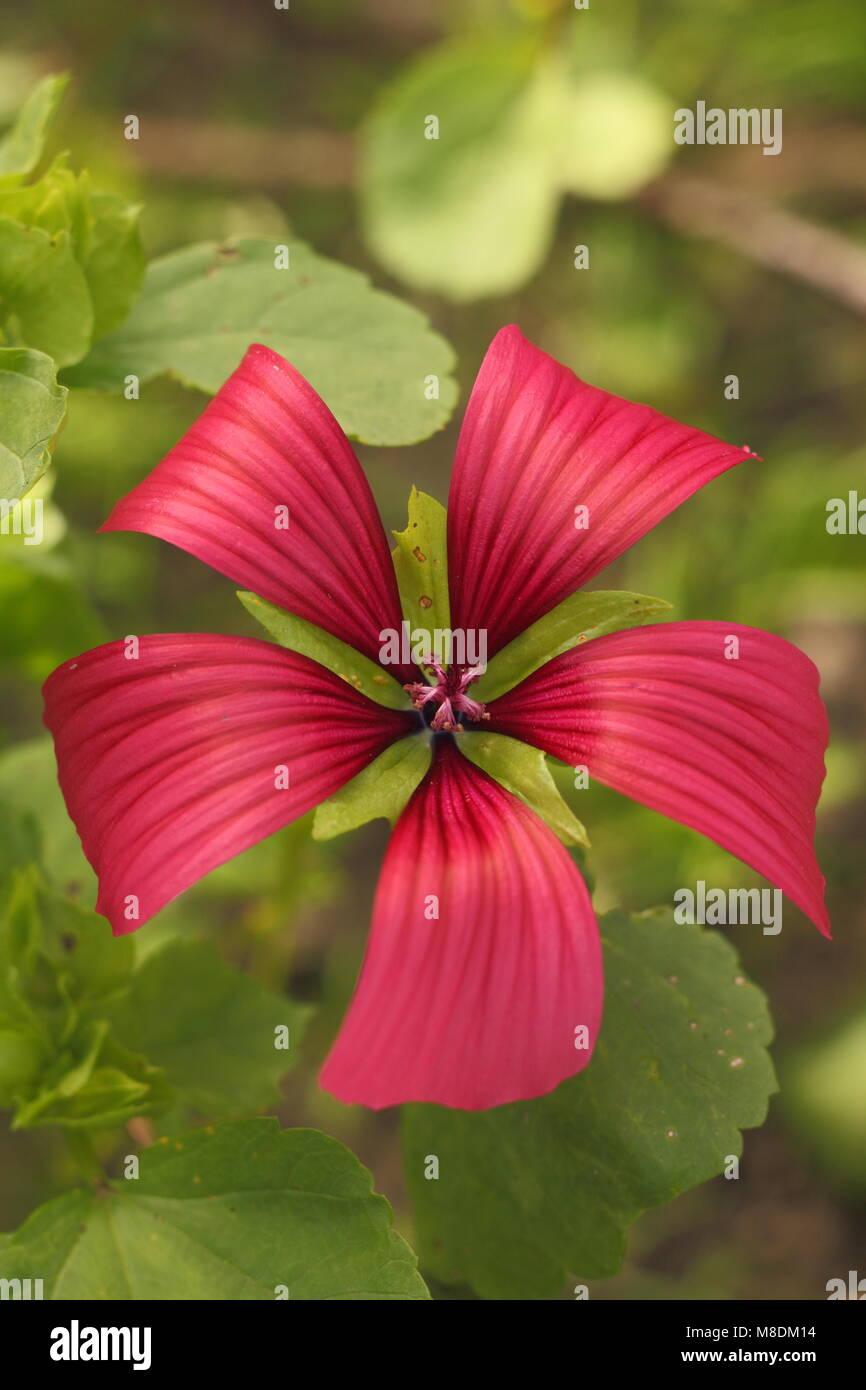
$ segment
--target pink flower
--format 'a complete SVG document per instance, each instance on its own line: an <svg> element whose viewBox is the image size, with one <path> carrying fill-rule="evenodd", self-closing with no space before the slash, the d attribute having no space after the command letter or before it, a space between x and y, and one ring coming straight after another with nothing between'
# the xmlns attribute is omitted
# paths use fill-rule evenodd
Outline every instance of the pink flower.
<svg viewBox="0 0 866 1390"><path fill-rule="evenodd" d="M614 632L560 655L484 708L470 693L476 671L439 668L434 689L412 665L397 670L422 713L380 707L316 662L268 642L224 636L143 636L137 660L123 660L123 642L109 643L57 668L45 685L46 722L55 737L61 787L101 886L97 906L119 934L134 929L204 874L332 795L395 740L435 726L433 762L396 825L384 860L366 957L350 1010L321 1074L324 1086L342 1100L378 1107L416 1100L476 1110L545 1093L588 1063L602 1016L602 963L597 928L586 887L569 853L535 813L461 754L459 743L479 727L524 740L715 840L776 884L829 936L822 880L812 843L827 732L816 669L801 652L776 636L730 623L676 622ZM452 628L486 630L489 656L588 581L701 486L749 454L586 384L509 327L497 334L480 369L461 430L448 504L448 555ZM333 416L306 381L272 350L254 345L193 427L144 481L119 503L103 529L142 531L175 543L265 599L310 621L377 661L383 629L399 629L402 615L388 544L365 476ZM740 660L724 660L724 642L733 633L740 641ZM275 790L274 768L291 764L290 786ZM573 527L575 502L589 507L589 528ZM291 530L273 526L279 506L290 508Z"/></svg>

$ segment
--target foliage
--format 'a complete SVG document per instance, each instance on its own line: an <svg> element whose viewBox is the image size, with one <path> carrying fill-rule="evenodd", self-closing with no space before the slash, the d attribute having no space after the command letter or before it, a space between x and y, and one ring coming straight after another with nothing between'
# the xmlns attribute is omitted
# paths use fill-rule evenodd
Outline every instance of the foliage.
<svg viewBox="0 0 866 1390"><path fill-rule="evenodd" d="M703 8L678 0L576 9L564 0L477 0L392 19L366 0L291 9L291 41L270 10L226 9L216 31L203 0L171 15L117 10L9 14L13 48L3 55L0 154L0 498L42 504L43 540L0 534L0 803L0 1161L0 1276L45 1278L47 1297L109 1298L426 1298L406 1234L437 1297L558 1299L590 1280L592 1298L823 1298L826 1274L857 1267L863 1190L864 942L859 923L863 775L862 537L828 535L825 504L857 487L862 473L861 140L866 13L848 0L790 0L774 22L747 0ZM357 653L248 593L244 613L203 566L145 537L95 534L114 502L165 454L254 339L295 360L354 438L394 542L404 616L413 627L449 627L444 523L459 381L464 396L492 333L510 321L588 380L757 450L767 462L717 480L614 565L603 590L574 596L495 656L471 694L488 701L576 642L664 616L708 618L759 625L798 641L820 665L834 728L818 842L830 885L836 943L817 942L792 908L778 938L735 927L727 939L644 910L698 877L721 887L760 881L713 844L599 786L576 789L571 769L482 733L463 751L534 808L572 848L603 916L608 1011L592 1066L547 1097L478 1114L410 1106L402 1116L406 1195L395 1152L398 1117L338 1106L316 1084L354 983L386 834L430 763L425 739L403 739L316 811L215 871L132 937L115 939L93 910L97 883L64 808L42 723L39 683L60 662L126 631L252 631L312 656L390 708L407 708L405 691ZM696 101L785 108L785 156L674 145L671 113ZM772 1087L767 1008L753 978L772 996L782 1097L764 1133L739 1134L761 1124ZM396 1204L393 1218L350 1149L362 1154ZM62 107L66 78L24 79L73 62L76 84ZM121 138L120 112L142 112L141 142ZM742 1181L706 1182L741 1154Z"/></svg>

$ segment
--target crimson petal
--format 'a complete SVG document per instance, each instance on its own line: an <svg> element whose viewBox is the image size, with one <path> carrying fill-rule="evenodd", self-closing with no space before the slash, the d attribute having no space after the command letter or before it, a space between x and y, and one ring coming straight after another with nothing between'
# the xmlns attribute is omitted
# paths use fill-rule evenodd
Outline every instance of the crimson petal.
<svg viewBox="0 0 866 1390"><path fill-rule="evenodd" d="M490 655L593 577L705 483L751 455L709 435L589 385L536 347L512 325L498 332L485 357L472 392L458 442L448 508L448 548L452 622L455 627L485 629ZM588 529L575 529L575 507L588 507Z"/></svg>
<svg viewBox="0 0 866 1390"><path fill-rule="evenodd" d="M376 896L370 940L353 1002L320 1077L323 1086L344 1102L379 1108L412 1100L476 1110L544 1094L588 1064L599 1027L603 992L600 942L588 891L568 852L529 808L464 758L451 743L439 743L433 765L398 822L387 851Z"/></svg>
<svg viewBox="0 0 866 1390"><path fill-rule="evenodd" d="M132 931L203 875L318 804L355 775L395 739L415 728L415 716L381 708L314 661L265 642L237 637L165 635L139 638L138 656L128 660L129 640L109 643L60 666L45 683L45 721L55 739L60 784L86 854L100 880L97 909L110 920L115 935Z"/></svg>
<svg viewBox="0 0 866 1390"><path fill-rule="evenodd" d="M823 897L824 883L813 848L816 809L824 773L828 720L818 692L819 676L814 664L792 644L758 629L716 622L677 622L608 634L557 657L489 706L490 728L533 744L573 766L584 765L595 779L708 836L782 889L827 936L831 933ZM738 644L738 658L727 658L734 637Z"/></svg>
<svg viewBox="0 0 866 1390"><path fill-rule="evenodd" d="M283 357L263 346L254 344L190 429L152 472L118 503L101 529L141 531L171 542L267 600L319 626L377 661L382 629L400 627L401 611L393 565L373 496L353 450L333 415L306 380Z"/></svg>

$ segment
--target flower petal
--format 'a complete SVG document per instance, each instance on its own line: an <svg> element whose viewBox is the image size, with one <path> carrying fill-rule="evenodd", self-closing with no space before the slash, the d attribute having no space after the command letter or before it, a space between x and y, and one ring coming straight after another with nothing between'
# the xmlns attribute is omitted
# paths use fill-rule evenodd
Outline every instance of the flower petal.
<svg viewBox="0 0 866 1390"><path fill-rule="evenodd" d="M814 664L792 644L758 629L715 622L680 622L632 629L600 637L553 660L489 706L489 727L529 742L573 766L584 765L595 779L708 836L782 889L827 936L830 926L823 900L824 882L814 852L815 811L824 774L828 719L818 692L819 676ZM734 650L731 637L739 643L737 658L725 656Z"/></svg>
<svg viewBox="0 0 866 1390"><path fill-rule="evenodd" d="M254 344L199 418L151 474L118 503L101 529L142 531L175 544L263 598L314 623L377 660L382 629L400 627L401 611L392 560L372 493L351 446L330 411L305 379L283 357L263 346Z"/></svg>
<svg viewBox="0 0 866 1390"><path fill-rule="evenodd" d="M469 401L458 444L448 508L448 547L452 626L485 629L490 655L593 577L705 483L750 455L748 449L732 447L709 435L589 385L537 348L512 325L497 333L483 361ZM587 529L576 529L576 507L588 508Z"/></svg>
<svg viewBox="0 0 866 1390"><path fill-rule="evenodd" d="M414 718L373 703L317 663L265 642L236 637L165 635L139 638L138 658L126 659L128 640L103 645L58 668L45 683L45 721L54 736L61 787L87 856L100 879L97 909L110 920L115 935L134 930L197 879L324 800L377 756L389 742L413 728Z"/></svg>
<svg viewBox="0 0 866 1390"><path fill-rule="evenodd" d="M588 1064L598 1031L602 1004L602 959L597 927L586 886L564 847L529 808L468 761L449 743L438 744L434 764L398 822L387 851L376 896L370 940L353 1002L320 1077L323 1086L342 1101L377 1108L413 1101L436 1102L455 1108L480 1109L544 1094ZM575 1031L585 1026L585 1040Z"/></svg>

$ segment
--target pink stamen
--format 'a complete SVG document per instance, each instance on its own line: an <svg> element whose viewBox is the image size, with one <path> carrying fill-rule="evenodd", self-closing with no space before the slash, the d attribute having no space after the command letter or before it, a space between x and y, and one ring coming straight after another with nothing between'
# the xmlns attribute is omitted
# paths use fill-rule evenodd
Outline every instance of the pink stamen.
<svg viewBox="0 0 866 1390"><path fill-rule="evenodd" d="M436 677L436 684L417 682L403 686L412 699L413 707L420 710L435 700L439 707L430 722L431 728L437 732L459 732L461 728L459 721L460 714L471 722L480 722L489 718L484 704L465 695L467 689L484 671L484 667L457 668L447 671L433 654L427 654L421 658L420 664L433 672Z"/></svg>
<svg viewBox="0 0 866 1390"><path fill-rule="evenodd" d="M431 723L431 727L437 731L454 731L458 726L451 701L446 695Z"/></svg>
<svg viewBox="0 0 866 1390"><path fill-rule="evenodd" d="M439 686L434 686L423 683L411 683L403 687L411 697L414 709L420 709L436 696L439 691Z"/></svg>

